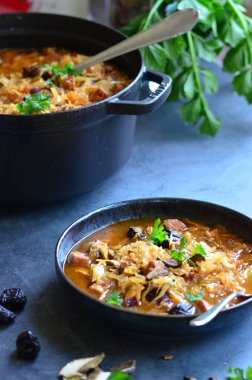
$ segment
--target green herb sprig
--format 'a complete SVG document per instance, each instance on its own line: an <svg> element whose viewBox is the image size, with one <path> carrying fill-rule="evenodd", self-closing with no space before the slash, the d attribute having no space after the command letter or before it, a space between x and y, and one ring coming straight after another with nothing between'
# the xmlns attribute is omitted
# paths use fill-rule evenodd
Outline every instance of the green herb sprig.
<svg viewBox="0 0 252 380"><path fill-rule="evenodd" d="M162 244L166 239L167 241L168 233L169 232L165 231L164 226L159 218L158 220L155 220L153 229L151 234L150 235L150 239L154 244L158 245Z"/></svg>
<svg viewBox="0 0 252 380"><path fill-rule="evenodd" d="M215 136L221 127L221 121L210 108L206 94L215 94L218 90L218 81L212 69L204 65L205 62L218 63L218 56L226 46L229 50L223 62L224 70L233 74L233 85L236 92L246 98L248 102L252 104L252 19L246 15L246 10L242 5L244 1L236 0L155 0L151 12L140 15L131 21L123 30L128 35L132 35L149 27L154 23L175 12L187 8L196 8L199 12L199 21L194 30L173 40L153 45L143 49L144 58L146 65L165 72L173 77L173 88L170 100L183 102L181 109L182 116L186 123L198 126L201 133Z"/></svg>
<svg viewBox="0 0 252 380"><path fill-rule="evenodd" d="M52 71L53 75L58 78L66 75L72 74L75 76L79 76L82 74L77 70L75 69L73 63L70 62L63 66L57 65L51 66L53 65L47 64L46 63L43 67L48 70Z"/></svg>
<svg viewBox="0 0 252 380"><path fill-rule="evenodd" d="M190 243L186 241L186 238L182 237L182 239L180 241L180 248L178 249L172 249L170 252L173 258L177 259L179 262L183 262L186 259L191 260L189 259L188 259L188 255L186 251L185 250L188 246Z"/></svg>
<svg viewBox="0 0 252 380"><path fill-rule="evenodd" d="M108 380L133 380L131 376L126 373L119 371L115 371L117 372L112 372L108 378Z"/></svg>
<svg viewBox="0 0 252 380"><path fill-rule="evenodd" d="M24 98L24 101L16 105L17 108L20 114L30 114L39 113L45 110L46 109L51 107L51 105L48 101L53 97L51 95L47 95L45 91L42 92L29 95Z"/></svg>
<svg viewBox="0 0 252 380"><path fill-rule="evenodd" d="M195 243L195 248L193 249L193 253L196 254L203 256L201 257L205 257L207 256L207 252L204 247L200 244L199 243Z"/></svg>
<svg viewBox="0 0 252 380"><path fill-rule="evenodd" d="M242 369L241 368L229 367L227 371L227 378L230 380L252 380L252 367L248 367L246 371L245 371Z"/></svg>
<svg viewBox="0 0 252 380"><path fill-rule="evenodd" d="M188 300L194 302L202 300L204 296L204 292L200 292L196 294L190 293L188 293L185 295Z"/></svg>
<svg viewBox="0 0 252 380"><path fill-rule="evenodd" d="M178 249L172 249L170 252L173 258L177 259L180 262L184 262L182 261L186 260L193 266L195 266L195 264L193 260L188 256L188 252L186 250L190 243L186 241L186 238L184 237L183 236L180 242L180 248ZM206 257L207 253L206 251L202 245L198 243L195 243L195 247L192 252L195 254L202 255L200 256Z"/></svg>
<svg viewBox="0 0 252 380"><path fill-rule="evenodd" d="M107 303L115 306L121 307L123 303L123 298L121 296L121 292L119 291L114 291L110 293L108 298L106 300Z"/></svg>

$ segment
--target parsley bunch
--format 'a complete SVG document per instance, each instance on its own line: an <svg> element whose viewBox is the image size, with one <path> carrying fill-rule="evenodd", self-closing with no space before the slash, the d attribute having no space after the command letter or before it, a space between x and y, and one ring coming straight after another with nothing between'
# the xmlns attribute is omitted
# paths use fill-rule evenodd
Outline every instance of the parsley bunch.
<svg viewBox="0 0 252 380"><path fill-rule="evenodd" d="M242 370L244 369L238 368L230 367L227 372L227 376L229 380L252 380L252 367L248 367L246 371Z"/></svg>
<svg viewBox="0 0 252 380"><path fill-rule="evenodd" d="M246 98L248 102L252 104L252 19L247 16L242 0L155 0L151 11L147 14L140 15L131 21L123 30L129 36L147 28L154 23L175 12L187 8L196 8L199 12L199 21L194 30L173 40L153 45L143 49L144 58L146 65L165 72L173 77L173 89L170 100L182 100L181 113L186 123L198 126L201 133L215 136L221 127L221 121L210 109L205 93L213 94L218 91L218 80L212 70L204 66L204 62L217 63L217 56L228 46L228 52L225 57L223 64L224 70L233 74L233 85L236 92Z"/></svg>
<svg viewBox="0 0 252 380"><path fill-rule="evenodd" d="M73 74L74 76L78 76L81 75L74 67L73 63L70 62L63 66L59 65L54 65L46 64L43 66L44 68L49 70L52 71L53 75L56 77L61 77L66 75Z"/></svg>
<svg viewBox="0 0 252 380"><path fill-rule="evenodd" d="M106 300L107 303L115 306L121 307L123 303L123 298L121 296L121 292L119 291L112 291L109 295L109 296Z"/></svg>
<svg viewBox="0 0 252 380"><path fill-rule="evenodd" d="M161 244L166 240L167 240L168 235L167 230L166 232L164 226L162 223L160 219L156 219L154 223L154 226L152 232L150 236L150 240L156 245L160 245Z"/></svg>
<svg viewBox="0 0 252 380"><path fill-rule="evenodd" d="M51 95L47 95L45 91L44 91L40 93L35 93L31 95L29 95L25 97L23 102L20 103L16 106L20 114L28 114L39 113L44 110L51 107L51 105L48 101L53 97Z"/></svg>
<svg viewBox="0 0 252 380"><path fill-rule="evenodd" d="M119 371L115 371L117 372L112 372L110 376L109 375L108 380L133 380L131 376L126 373Z"/></svg>
<svg viewBox="0 0 252 380"><path fill-rule="evenodd" d="M188 253L186 250L186 249L189 245L191 243L187 241L185 237L182 237L181 241L180 239L180 245L179 249L171 249L170 254L171 252L172 257L176 259L180 262L182 262L185 260L187 260L191 265L195 266L195 265L194 261L190 258L188 257ZM199 255L203 257L207 257L207 253L205 249L201 244L197 243L195 243L195 246L192 252L195 255Z"/></svg>

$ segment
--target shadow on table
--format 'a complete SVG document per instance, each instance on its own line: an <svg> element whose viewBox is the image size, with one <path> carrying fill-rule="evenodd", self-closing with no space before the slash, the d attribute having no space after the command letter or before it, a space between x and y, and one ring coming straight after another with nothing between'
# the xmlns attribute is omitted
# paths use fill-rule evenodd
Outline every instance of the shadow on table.
<svg viewBox="0 0 252 380"><path fill-rule="evenodd" d="M88 355L92 355L103 352L111 356L117 355L120 359L125 358L139 358L141 357L153 359L154 354L158 359L168 352L174 353L183 351L190 352L196 348L203 345L207 347L210 342L212 347L228 337L228 330L218 331L206 334L180 337L170 337L154 336L136 333L121 329L116 328L108 322L107 324L102 323L102 315L99 322L95 321L87 315L84 315L77 305L74 305L68 297L62 290L60 283L55 281L42 290L38 297L39 302L34 303L32 310L32 318L38 333L46 340L48 344L54 347L58 352L67 353L71 352L71 357L78 357L83 354ZM237 328L239 334L239 324Z"/></svg>

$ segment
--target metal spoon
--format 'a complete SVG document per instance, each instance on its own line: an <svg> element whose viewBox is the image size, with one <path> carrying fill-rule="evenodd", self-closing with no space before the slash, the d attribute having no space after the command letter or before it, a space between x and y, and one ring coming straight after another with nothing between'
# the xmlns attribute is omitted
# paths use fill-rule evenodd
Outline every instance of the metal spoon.
<svg viewBox="0 0 252 380"><path fill-rule="evenodd" d="M190 326L197 327L205 325L214 319L225 306L235 298L237 297L250 298L252 297L252 294L246 294L235 292L230 294L225 298L213 307L207 311L201 314L197 317L190 321L189 324Z"/></svg>
<svg viewBox="0 0 252 380"><path fill-rule="evenodd" d="M171 15L147 29L117 44L94 56L75 66L76 70L81 70L92 65L103 62L140 48L156 43L174 38L189 31L196 25L198 18L198 12L194 9L184 9L186 10L179 11Z"/></svg>

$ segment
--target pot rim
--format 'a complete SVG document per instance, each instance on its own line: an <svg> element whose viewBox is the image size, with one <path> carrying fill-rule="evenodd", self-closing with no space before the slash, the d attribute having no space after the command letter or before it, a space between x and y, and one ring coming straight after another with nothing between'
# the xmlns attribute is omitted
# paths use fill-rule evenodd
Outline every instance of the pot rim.
<svg viewBox="0 0 252 380"><path fill-rule="evenodd" d="M145 70L145 67L141 51L138 49L134 51L134 52L138 54L140 59L141 64L137 75L129 85L121 91L110 97L89 105L80 107L74 109L61 111L57 112L53 112L42 114L32 114L28 115L22 114L0 114L0 121L3 120L3 121L7 120L11 122L14 121L20 120L20 122L33 121L46 121L50 122L50 119L56 115L63 116L71 117L75 116L81 112L92 112L98 109L103 108L103 106L129 93L135 85L141 78ZM0 19L8 17L14 19L22 17L22 18L37 17L45 17L64 18L81 21L90 24L94 24L109 30L112 32L117 33L118 36L123 37L122 41L128 37L125 34L109 26L90 20L85 19L78 17L47 13L38 13L31 12L27 13L8 13L0 15ZM122 56L126 56L133 53L133 52L128 53ZM6 28L2 29L2 30L6 30ZM1 31L1 25L0 30Z"/></svg>
<svg viewBox="0 0 252 380"><path fill-rule="evenodd" d="M70 225L69 225L61 235L56 245L55 252L55 262L57 271L68 284L81 295L101 305L101 307L110 308L115 312L120 313L128 313L135 316L144 317L150 319L157 318L168 319L192 319L201 314L187 315L161 315L153 313L147 313L121 308L120 309L115 306L106 303L96 298L87 292L84 291L77 287L66 275L61 267L59 259L59 252L62 244L65 238L68 234L75 226L95 215L99 215L103 211L114 209L131 204L155 202L158 203L165 203L170 201L185 202L191 202L195 204L201 204L205 206L213 207L223 211L230 212L238 217L241 217L246 220L252 225L252 219L246 215L227 207L215 203L204 201L188 198L160 197L158 198L147 198L133 199L109 204L89 212L76 220ZM232 312L232 311L242 307L251 302L252 302L252 297L221 311L220 314ZM69 252L68 250L65 256L66 257ZM108 225L114 224L112 223Z"/></svg>

